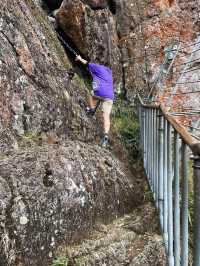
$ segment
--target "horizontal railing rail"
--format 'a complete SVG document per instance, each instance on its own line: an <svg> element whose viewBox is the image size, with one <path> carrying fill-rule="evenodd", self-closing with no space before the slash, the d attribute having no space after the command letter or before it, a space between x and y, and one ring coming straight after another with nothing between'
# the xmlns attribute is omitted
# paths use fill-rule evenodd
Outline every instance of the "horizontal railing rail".
<svg viewBox="0 0 200 266"><path fill-rule="evenodd" d="M190 135L184 127L160 105L144 103L139 95L138 105L141 140L141 147L143 155L144 168L153 194L156 205L159 211L160 223L163 235L169 266L187 266L189 265L200 266L200 142ZM193 244L189 246L189 239L193 238ZM190 213L193 213L191 223L189 224ZM189 207L189 197L193 205ZM193 183L193 189L188 189ZM190 207L192 207L193 212L190 212ZM191 163L192 159L193 165Z"/></svg>

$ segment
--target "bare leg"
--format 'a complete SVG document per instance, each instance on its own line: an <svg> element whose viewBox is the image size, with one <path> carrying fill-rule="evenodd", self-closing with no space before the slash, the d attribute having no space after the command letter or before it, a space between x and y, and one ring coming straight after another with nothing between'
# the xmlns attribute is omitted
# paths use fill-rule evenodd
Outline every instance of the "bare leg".
<svg viewBox="0 0 200 266"><path fill-rule="evenodd" d="M101 146L103 147L107 147L108 143L109 143L109 139L108 135L110 130L110 124L111 126L110 118L113 102L112 100L104 100L102 104L103 120L104 135L101 141Z"/></svg>
<svg viewBox="0 0 200 266"><path fill-rule="evenodd" d="M111 126L110 118L113 102L110 100L105 100L104 102L103 100L102 106L103 116L103 120L104 134L107 134L107 136L110 130L110 124Z"/></svg>
<svg viewBox="0 0 200 266"><path fill-rule="evenodd" d="M110 114L103 112L103 121L104 133L107 134L109 133L110 127Z"/></svg>

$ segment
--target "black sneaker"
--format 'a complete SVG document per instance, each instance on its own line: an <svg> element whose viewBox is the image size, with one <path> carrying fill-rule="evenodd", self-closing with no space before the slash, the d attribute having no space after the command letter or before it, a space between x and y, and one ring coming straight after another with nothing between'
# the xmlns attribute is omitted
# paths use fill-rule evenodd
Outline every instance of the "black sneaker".
<svg viewBox="0 0 200 266"><path fill-rule="evenodd" d="M87 107L86 106L85 111L88 116L93 116L95 114L96 110L96 108L93 108Z"/></svg>
<svg viewBox="0 0 200 266"><path fill-rule="evenodd" d="M101 141L100 145L105 148L108 146L109 139L107 134L105 134Z"/></svg>

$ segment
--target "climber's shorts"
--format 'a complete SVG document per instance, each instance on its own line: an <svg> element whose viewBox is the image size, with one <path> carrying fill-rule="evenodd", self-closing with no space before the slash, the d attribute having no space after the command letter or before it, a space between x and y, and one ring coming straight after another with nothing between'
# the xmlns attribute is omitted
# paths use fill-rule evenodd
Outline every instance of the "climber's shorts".
<svg viewBox="0 0 200 266"><path fill-rule="evenodd" d="M113 104L113 100L109 99L103 99L101 104L102 110L103 113L109 115L111 114L111 112Z"/></svg>
<svg viewBox="0 0 200 266"><path fill-rule="evenodd" d="M108 98L104 98L97 96L95 96L93 92L91 92L92 98L93 96L96 100L100 100L101 104L102 112L105 114L110 115L112 110L113 102L114 101Z"/></svg>

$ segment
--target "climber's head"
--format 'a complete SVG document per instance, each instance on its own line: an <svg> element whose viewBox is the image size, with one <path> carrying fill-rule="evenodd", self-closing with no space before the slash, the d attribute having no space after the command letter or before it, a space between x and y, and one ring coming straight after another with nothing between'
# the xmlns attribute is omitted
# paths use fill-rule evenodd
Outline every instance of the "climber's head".
<svg viewBox="0 0 200 266"><path fill-rule="evenodd" d="M103 59L101 60L95 60L95 63L101 65L103 65L109 68L111 68L111 66L110 62L107 61Z"/></svg>
<svg viewBox="0 0 200 266"><path fill-rule="evenodd" d="M111 68L111 66L110 62L106 61L104 64L106 67Z"/></svg>

